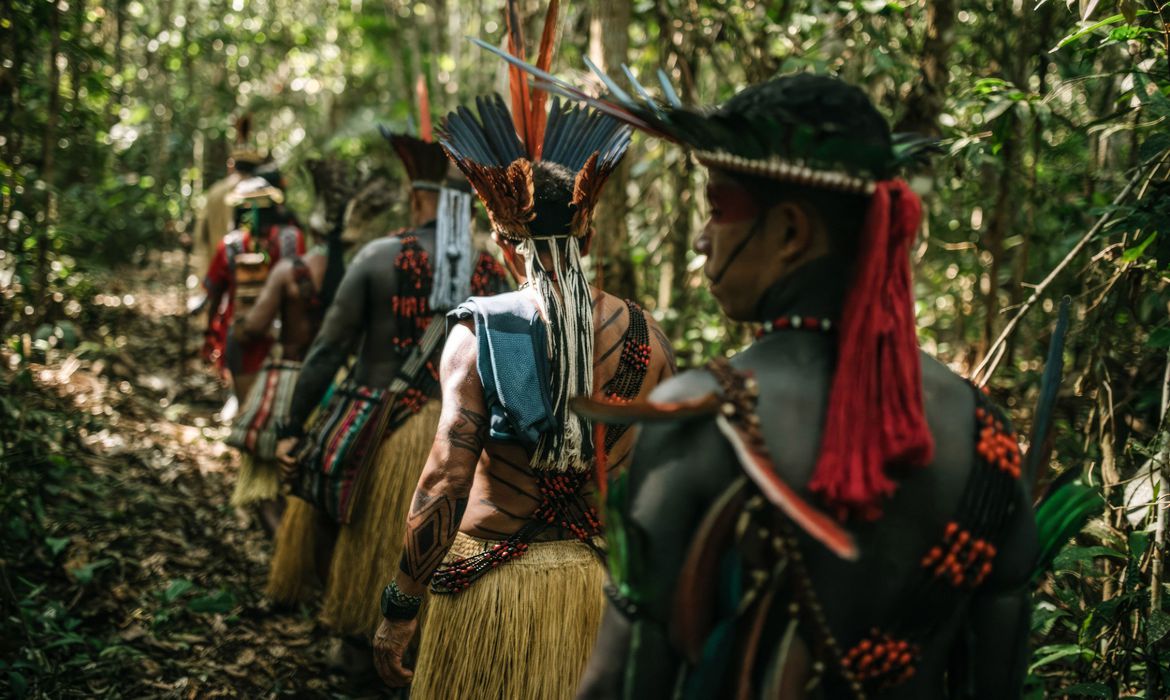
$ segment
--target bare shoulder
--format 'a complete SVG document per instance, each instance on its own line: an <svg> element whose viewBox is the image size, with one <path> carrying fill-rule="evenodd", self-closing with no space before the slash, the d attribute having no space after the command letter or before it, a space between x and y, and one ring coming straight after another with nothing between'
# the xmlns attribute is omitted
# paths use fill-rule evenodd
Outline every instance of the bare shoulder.
<svg viewBox="0 0 1170 700"><path fill-rule="evenodd" d="M469 374L477 374L477 365L478 345L473 323L471 319L464 319L450 325L443 349L441 363L441 374L444 381L456 376L461 379Z"/></svg>
<svg viewBox="0 0 1170 700"><path fill-rule="evenodd" d="M387 260L393 260L401 250L402 243L400 238L395 236L378 238L364 245L358 252L353 261L354 266L369 264L375 264Z"/></svg>

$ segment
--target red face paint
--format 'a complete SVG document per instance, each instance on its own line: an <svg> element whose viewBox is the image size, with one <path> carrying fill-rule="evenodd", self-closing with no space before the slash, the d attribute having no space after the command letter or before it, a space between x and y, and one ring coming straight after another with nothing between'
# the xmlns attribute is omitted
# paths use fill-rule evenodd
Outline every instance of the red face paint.
<svg viewBox="0 0 1170 700"><path fill-rule="evenodd" d="M755 220L760 215L760 208L754 196L745 188L729 183L716 183L708 186L706 192L707 198L711 208L711 215L713 222L721 224L732 224Z"/></svg>

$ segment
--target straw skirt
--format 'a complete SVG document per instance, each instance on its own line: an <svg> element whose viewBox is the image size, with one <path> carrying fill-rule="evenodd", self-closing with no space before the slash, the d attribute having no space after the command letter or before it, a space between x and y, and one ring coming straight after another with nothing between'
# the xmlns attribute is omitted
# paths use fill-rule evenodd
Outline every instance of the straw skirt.
<svg viewBox="0 0 1170 700"><path fill-rule="evenodd" d="M410 697L415 700L470 698L489 700L566 700L574 697L599 629L604 607L604 567L594 552L581 541L533 542L525 555L490 572L457 595L429 595L421 624L421 642ZM495 543L458 534L446 561L476 554Z"/></svg>
<svg viewBox="0 0 1170 700"><path fill-rule="evenodd" d="M397 571L409 506L436 433L441 405L439 400L430 400L390 436L383 441L361 488L351 522L341 526L331 563L321 620L339 635L371 638L381 621L380 602L381 592Z"/></svg>

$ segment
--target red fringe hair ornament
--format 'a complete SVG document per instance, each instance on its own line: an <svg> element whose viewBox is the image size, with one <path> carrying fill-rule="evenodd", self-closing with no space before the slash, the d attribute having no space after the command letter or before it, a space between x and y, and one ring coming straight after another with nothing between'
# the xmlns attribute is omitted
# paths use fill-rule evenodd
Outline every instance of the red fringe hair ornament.
<svg viewBox="0 0 1170 700"><path fill-rule="evenodd" d="M921 467L933 460L934 444L925 416L910 269L909 250L921 218L921 202L902 180L878 181L868 210L857 252L858 266L840 323L837 367L832 382L820 454L809 488L843 516L853 514L870 520L880 516L880 500L891 495L897 486L886 471L893 466Z"/></svg>

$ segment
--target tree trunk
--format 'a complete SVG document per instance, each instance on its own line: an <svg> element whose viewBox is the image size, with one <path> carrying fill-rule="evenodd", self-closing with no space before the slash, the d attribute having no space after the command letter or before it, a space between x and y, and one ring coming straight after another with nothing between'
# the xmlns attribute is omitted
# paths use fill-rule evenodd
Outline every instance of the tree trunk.
<svg viewBox="0 0 1170 700"><path fill-rule="evenodd" d="M919 76L905 99L905 111L894 130L898 132L911 132L934 136L941 136L938 120L944 107L945 89L949 82L948 60L954 34L955 6L954 0L934 0L927 5L926 28L923 42Z"/></svg>
<svg viewBox="0 0 1170 700"><path fill-rule="evenodd" d="M634 268L629 253L629 234L626 216L628 211L627 186L629 179L629 160L627 159L611 174L594 216L594 226L597 232L593 245L595 265L598 272L596 283L612 294L625 298L637 298L637 282ZM631 19L630 3L626 0L599 0L594 4L590 24L590 58L605 72L612 75L628 60L629 38L628 30Z"/></svg>
<svg viewBox="0 0 1170 700"><path fill-rule="evenodd" d="M39 177L45 184L45 195L44 210L37 224L37 266L36 270L37 288L43 310L48 300L48 255L50 244L49 232L53 224L56 206L54 179L55 158L57 147L57 128L60 110L60 72L57 60L61 44L60 11L54 4L49 15L50 48L48 54L48 107L43 135L41 165Z"/></svg>

